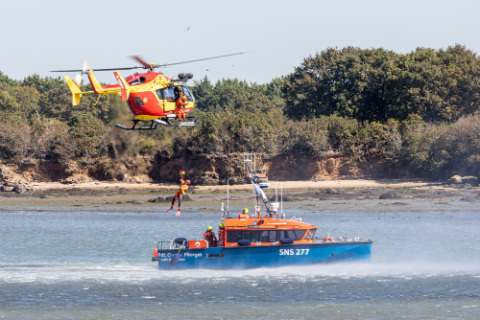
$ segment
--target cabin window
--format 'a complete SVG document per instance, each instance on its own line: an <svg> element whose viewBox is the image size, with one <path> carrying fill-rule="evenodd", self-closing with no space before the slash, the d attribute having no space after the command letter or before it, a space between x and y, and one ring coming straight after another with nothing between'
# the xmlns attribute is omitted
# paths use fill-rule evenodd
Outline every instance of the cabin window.
<svg viewBox="0 0 480 320"><path fill-rule="evenodd" d="M280 233L281 235L279 240L283 238L289 238L294 240L298 240L302 239L303 235L305 234L306 230L280 230Z"/></svg>
<svg viewBox="0 0 480 320"><path fill-rule="evenodd" d="M158 96L160 100L166 100L171 102L175 101L175 96L174 92L173 87L169 87L171 88L167 88L156 90L157 96Z"/></svg>
<svg viewBox="0 0 480 320"><path fill-rule="evenodd" d="M165 99L164 89L158 89L157 91L156 89L157 96L158 96L160 100L165 100L166 98Z"/></svg>
<svg viewBox="0 0 480 320"><path fill-rule="evenodd" d="M309 230L305 238L306 239L313 239L315 235L316 229L312 229L310 230Z"/></svg>
<svg viewBox="0 0 480 320"><path fill-rule="evenodd" d="M233 230L227 232L227 242L238 242L239 240L246 239L250 240L252 242L276 242L281 240L279 239L289 238L295 240L301 240L306 231L307 230Z"/></svg>
<svg viewBox="0 0 480 320"><path fill-rule="evenodd" d="M187 99L187 102L192 102L194 101L194 97L193 95L187 87L183 86L177 86L175 87L169 87L162 89L160 89L156 90L157 96L158 96L160 100L166 100L170 102L173 102L177 100L180 96L180 92L183 92Z"/></svg>
<svg viewBox="0 0 480 320"><path fill-rule="evenodd" d="M144 104L140 97L134 97L135 104L139 107L144 105Z"/></svg>

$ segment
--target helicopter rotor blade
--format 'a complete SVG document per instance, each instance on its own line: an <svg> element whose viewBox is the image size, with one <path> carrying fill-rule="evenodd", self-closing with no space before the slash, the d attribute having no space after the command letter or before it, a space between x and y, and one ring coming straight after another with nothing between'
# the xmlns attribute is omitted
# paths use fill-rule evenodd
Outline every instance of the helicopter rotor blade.
<svg viewBox="0 0 480 320"><path fill-rule="evenodd" d="M92 69L92 71L114 71L123 70L144 69L148 69L152 70L156 68L175 65L190 63L209 60L223 58L233 56L250 53L249 51L243 51L245 52L240 52L210 57L180 62L160 64L156 64L148 63L139 56L130 56L135 60L143 66L126 67L120 68L110 68L96 69ZM80 72L85 73L85 70L73 69L75 70L53 70L49 72ZM84 67L85 69L85 64Z"/></svg>
<svg viewBox="0 0 480 320"><path fill-rule="evenodd" d="M208 60L217 59L227 57L244 54L251 53L248 51L243 51L245 52L240 52L236 53L228 54L217 56L204 58L186 61L181 62L169 63L159 65L159 64L153 66L154 68L168 66L196 62Z"/></svg>
<svg viewBox="0 0 480 320"><path fill-rule="evenodd" d="M91 69L88 63L87 59L85 59L84 62L82 70L82 73L86 73L89 69Z"/></svg>
<svg viewBox="0 0 480 320"><path fill-rule="evenodd" d="M110 71L123 70L142 69L145 67L135 66L133 67L115 68L97 69L92 69L92 71ZM53 70L49 72L83 72L83 70L81 69L76 69L74 70Z"/></svg>
<svg viewBox="0 0 480 320"><path fill-rule="evenodd" d="M155 68L155 64L152 64L148 63L139 56L131 56L131 58L135 60L141 64L142 64L145 69L149 68L147 69L153 70Z"/></svg>

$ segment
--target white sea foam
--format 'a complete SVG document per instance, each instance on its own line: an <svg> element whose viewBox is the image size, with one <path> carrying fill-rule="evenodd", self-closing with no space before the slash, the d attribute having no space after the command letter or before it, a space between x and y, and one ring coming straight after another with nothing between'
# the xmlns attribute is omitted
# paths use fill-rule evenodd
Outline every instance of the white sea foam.
<svg viewBox="0 0 480 320"><path fill-rule="evenodd" d="M225 270L159 270L155 263L135 264L116 264L108 263L95 265L91 264L84 264L38 265L34 266L24 265L17 265L10 267L4 265L0 270L0 282L12 283L80 281L86 280L103 283L116 282L135 283L153 281L180 281L185 284L194 282L201 279L214 280L219 283L228 281L232 279L241 278L254 287L261 278L263 282L269 279L277 281L323 281L335 278L346 280L353 278L382 277L389 277L407 280L411 280L417 277L432 277L439 276L446 277L462 275L469 275L473 277L480 277L480 265L476 263L467 264L463 263L404 262L402 263L392 263L328 264L293 267Z"/></svg>

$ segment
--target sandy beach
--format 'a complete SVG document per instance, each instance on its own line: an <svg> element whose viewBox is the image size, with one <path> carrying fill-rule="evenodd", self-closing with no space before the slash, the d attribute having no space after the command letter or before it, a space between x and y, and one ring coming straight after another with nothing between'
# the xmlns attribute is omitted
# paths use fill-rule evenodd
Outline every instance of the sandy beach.
<svg viewBox="0 0 480 320"><path fill-rule="evenodd" d="M413 199L433 198L448 201L464 200L473 202L480 201L480 187L456 186L420 181L388 180L335 180L331 181L270 181L271 185L266 194L270 197L283 195L283 200L287 202L298 201L306 203L327 200L370 200L375 199L395 201L405 201ZM165 206L178 189L177 184L148 183L102 182L94 182L70 184L65 184L54 182L31 182L25 194L16 194L12 192L0 192L0 206L7 206L160 206ZM209 186L201 186L191 185L184 202L190 205L203 206L218 205L227 198L227 185ZM232 205L241 205L246 201L253 199L253 192L250 184L228 186L229 198Z"/></svg>

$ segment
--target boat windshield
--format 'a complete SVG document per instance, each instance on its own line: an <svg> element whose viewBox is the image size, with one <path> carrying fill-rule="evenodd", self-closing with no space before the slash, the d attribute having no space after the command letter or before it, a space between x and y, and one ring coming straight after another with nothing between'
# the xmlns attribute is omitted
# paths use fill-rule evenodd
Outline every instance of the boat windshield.
<svg viewBox="0 0 480 320"><path fill-rule="evenodd" d="M306 230L232 230L227 232L227 242L238 242L239 240L246 239L250 240L252 242L276 242L282 240L280 239L289 238L294 240L298 240L302 239L304 234L305 234Z"/></svg>
<svg viewBox="0 0 480 320"><path fill-rule="evenodd" d="M315 235L315 233L317 229L313 229L309 230L305 238L306 239L313 239Z"/></svg>

